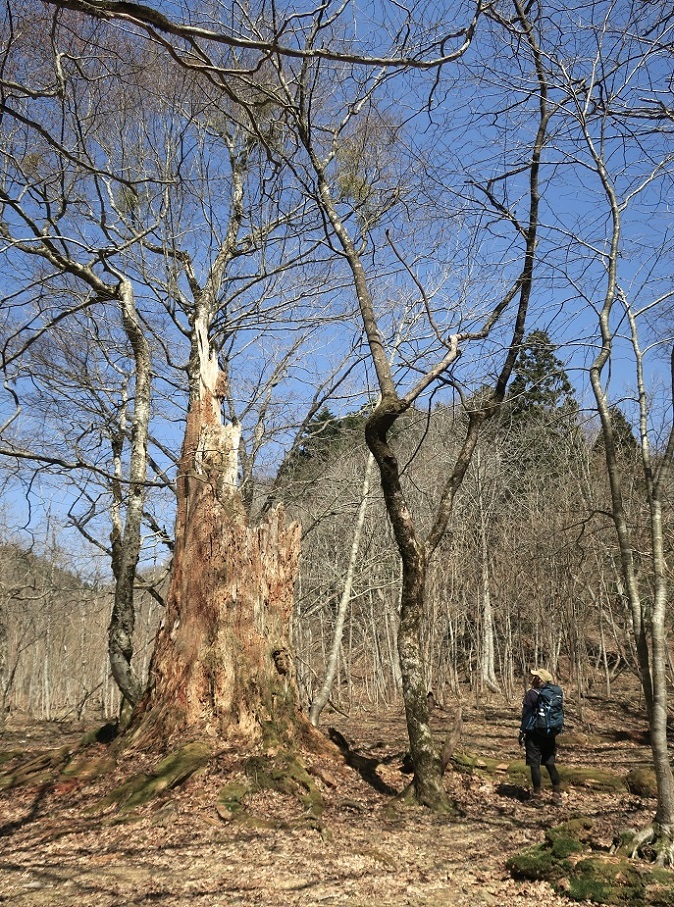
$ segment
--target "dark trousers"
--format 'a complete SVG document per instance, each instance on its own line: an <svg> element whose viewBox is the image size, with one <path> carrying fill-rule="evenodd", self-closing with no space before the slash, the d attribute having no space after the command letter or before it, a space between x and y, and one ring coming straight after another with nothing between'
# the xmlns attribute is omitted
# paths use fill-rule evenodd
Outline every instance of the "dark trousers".
<svg viewBox="0 0 674 907"><path fill-rule="evenodd" d="M534 792L539 792L542 786L541 765L545 766L550 778L554 792L558 792L560 788L560 777L555 765L556 749L556 735L548 735L534 730L527 732L525 741L526 763L530 769Z"/></svg>

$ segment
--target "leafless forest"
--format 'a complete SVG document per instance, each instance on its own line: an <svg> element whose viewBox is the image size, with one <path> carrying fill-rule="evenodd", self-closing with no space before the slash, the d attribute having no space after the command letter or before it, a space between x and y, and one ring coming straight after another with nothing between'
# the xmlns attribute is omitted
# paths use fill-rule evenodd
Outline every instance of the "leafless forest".
<svg viewBox="0 0 674 907"><path fill-rule="evenodd" d="M445 776L453 748L437 738L436 709L458 710L492 700L516 710L528 669L543 664L565 686L581 723L586 705L627 690L645 724L656 794L654 809L623 846L627 855L674 868L674 782L670 754L673 379L674 10L671 2L518 0L275 2L144 4L111 0L5 0L0 9L0 488L0 722L5 729L26 719L114 723L117 772L131 771L134 753L166 769L191 754L182 782L208 765L224 776L221 752L237 750L268 766L278 785L326 752L322 712L352 716L365 709L403 709L411 781L399 794L437 817L459 812Z"/></svg>
<svg viewBox="0 0 674 907"><path fill-rule="evenodd" d="M423 629L427 687L440 702L449 706L500 690L508 700L519 700L528 667L544 662L578 694L611 696L614 680L627 672L635 680L634 644L609 520L605 468L596 438L563 413L532 410L521 429L512 419L491 433L479 450L463 487L448 541L438 554L429 585ZM4 712L45 719L82 718L101 720L116 715L120 698L109 672L106 640L113 594L110 582L90 583L67 568L67 552L46 550L40 555L6 541L2 548L3 680ZM289 514L306 526L293 620L293 642L302 697L307 709L323 679L348 568L368 453L358 426L335 426L321 424L283 492ZM369 488L331 702L344 711L398 703L401 691L396 647L401 570L378 487ZM410 496L425 521L424 502L434 494L451 462L455 413L443 409L409 415L400 439ZM140 591L135 646L138 673L145 678L162 605L146 591ZM634 496L627 501L635 523L642 518L635 436L626 437L620 467ZM165 589L165 571L157 571L156 596ZM516 445L527 451L525 469L512 466L523 461ZM553 443L544 434L552 425Z"/></svg>

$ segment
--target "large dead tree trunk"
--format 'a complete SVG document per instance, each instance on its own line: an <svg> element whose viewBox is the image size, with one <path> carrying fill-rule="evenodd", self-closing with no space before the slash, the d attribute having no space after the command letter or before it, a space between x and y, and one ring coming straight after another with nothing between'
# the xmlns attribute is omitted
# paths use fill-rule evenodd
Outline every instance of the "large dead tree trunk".
<svg viewBox="0 0 674 907"><path fill-rule="evenodd" d="M300 549L300 527L294 523L286 525L281 508L267 514L261 525L249 528L237 485L239 429L238 425L222 425L221 406L224 378L206 344L206 330L198 328L199 387L191 399L179 469L174 560L165 619L159 631L150 670L150 684L133 720L133 739L153 742L187 734L274 741L288 739L298 740L298 729L314 734L307 720L301 715L287 635Z"/></svg>

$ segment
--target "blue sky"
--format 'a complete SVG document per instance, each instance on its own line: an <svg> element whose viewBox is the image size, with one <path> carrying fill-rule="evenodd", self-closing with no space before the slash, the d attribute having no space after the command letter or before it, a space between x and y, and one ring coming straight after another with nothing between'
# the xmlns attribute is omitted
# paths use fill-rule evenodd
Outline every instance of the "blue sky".
<svg viewBox="0 0 674 907"><path fill-rule="evenodd" d="M499 28L486 26L462 65L445 69L440 77L420 73L386 84L375 107L366 106L339 141L353 140L366 117L377 139L366 142L361 163L377 204L395 190L400 198L368 233L364 260L385 335L393 339L402 318L416 325L397 358L402 388L442 351L433 336L477 324L520 272L522 244L508 219L496 216L483 191L489 183L515 217L525 218L527 174L516 170L526 160L536 122L537 103L530 60L522 67ZM363 353L350 275L313 214L310 222L238 262L229 275L227 317L233 325L231 368L233 394L250 446L266 398L266 381L304 330L307 336L279 374L263 418L267 444L258 468L271 472L320 383L347 354L356 361L330 406L337 412L357 409L376 392L370 373L356 358ZM549 145L543 154L541 231L529 329L544 328L558 344L582 403L591 408L586 371L597 345L596 308L601 305L605 286L604 254L609 230L606 201L569 107L553 118ZM180 249L191 253L200 280L207 271L227 222L230 175L227 157L204 116L186 115L190 93L184 91L181 114L163 122L163 101L148 102L132 141L155 141L156 151L171 147L163 163L173 166L181 153L180 174L188 191L174 194L152 239L164 241L178 224ZM561 102L565 90L585 80L595 101L610 91L616 105L628 110L647 98L664 100L672 68L668 55L655 53L642 68L629 67L627 56L642 44L626 40L619 21L631 4L594 4L595 21L580 27L587 5L578 6L576 28L561 34L551 26L545 37L557 85L551 101ZM660 308L643 319L644 344L659 340L647 359L651 386L666 395L667 351L674 319L669 318L672 255L671 163L626 206L618 282L637 309L662 296ZM133 277L142 315L154 329L158 396L153 431L160 444L152 450L160 468L170 470L180 447L185 394L182 370L188 354L184 316L172 317L169 294L170 260L134 250L116 258ZM24 372L7 374L25 407L15 425L24 441L67 452L79 443L106 468L110 461L105 431L77 405L76 393L48 381L49 350L45 346L40 383ZM603 141L607 164L622 198L671 150L671 129L653 129L647 121L598 117L592 122L592 138ZM98 324L118 351L102 363L93 354L86 370L105 390L107 419L118 417L122 404L119 393L130 362L115 307L96 305ZM112 206L93 181L59 223L74 249L109 244ZM18 305L8 317L25 321L36 305L35 275L15 249L3 249L5 298ZM486 344L467 347L456 374L470 388L493 374L510 330L505 324ZM40 534L46 508L63 517L75 494L68 479L43 477L32 484L32 529ZM356 73L334 66L330 87L316 102L316 117L333 126L362 85ZM633 360L628 342L618 340L611 368L611 395L633 419ZM261 157L258 171L268 180L285 180L280 197L286 213L301 197L300 180L310 181L304 160L293 175L275 173ZM366 9L351 4L343 34L381 38ZM4 497L8 523L17 528L27 520L22 487L11 482ZM271 212L255 174L250 180L249 226ZM143 199L146 222L163 211L162 185ZM272 273L310 243L312 264ZM77 509L81 515L104 491L91 482ZM46 311L69 304L71 286L46 299ZM352 200L345 196L340 205L350 228L359 239ZM439 28L446 28L447 4L427 5ZM12 412L12 395L0 395L0 423ZM402 6L382 3L373 12L400 17ZM656 419L672 419L663 399L653 408ZM461 22L470 3L452 5L453 20ZM72 337L81 358L84 316ZM170 507L163 498L157 518L170 524ZM569 6L561 3L548 22L563 21ZM434 323L429 323L418 285L424 286ZM263 266L270 274L262 283L247 280ZM66 361L67 345L55 350L53 364ZM106 163L106 145L95 143L97 160ZM174 290L188 300L190 291L183 279ZM33 212L44 217L40 198L32 198ZM104 507L96 529L106 538ZM345 159L338 156L331 166L337 177ZM609 10L614 18L608 31L600 29ZM44 153L37 139L31 153ZM271 322L262 313L275 309Z"/></svg>

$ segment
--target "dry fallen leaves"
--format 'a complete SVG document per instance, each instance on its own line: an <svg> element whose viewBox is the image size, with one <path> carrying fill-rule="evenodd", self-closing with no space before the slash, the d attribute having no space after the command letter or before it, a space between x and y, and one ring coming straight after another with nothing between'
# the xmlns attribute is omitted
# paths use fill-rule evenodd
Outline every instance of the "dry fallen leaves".
<svg viewBox="0 0 674 907"><path fill-rule="evenodd" d="M579 812L596 818L608 845L616 828L645 823L654 804L626 795L606 794L588 789L568 791L561 808L532 809L519 791L502 784L503 778L450 774L447 782L466 815L452 823L415 807L391 809L391 799L339 763L311 761L310 772L326 800L321 829L307 820L296 800L271 791L259 791L246 801L246 821L218 816L214 804L235 759L224 753L205 773L121 821L115 812L88 816L84 808L108 791L118 777L109 774L88 780L14 789L0 796L0 903L26 907L123 907L160 904L164 907L282 907L320 905L347 907L475 907L506 904L510 907L566 907L573 903L541 883L515 883L503 868L508 855L542 839L545 828ZM402 789L410 779L401 773L398 755L405 752L405 728L400 710L329 718L366 757L379 760L378 774L387 784ZM623 711L618 724L603 710L592 716L593 731L580 746L562 743L560 760L626 771L636 762L648 760L648 751L630 740L617 743L596 736L627 724ZM464 708L464 749L500 761L500 770L519 755L516 738L517 708L499 705L499 720L485 721L485 708ZM72 742L56 738L54 724L47 729L35 726L28 744L35 749ZM451 708L435 717L440 737L452 724ZM26 745L25 728L18 728L6 744ZM644 722L635 711L635 731Z"/></svg>

